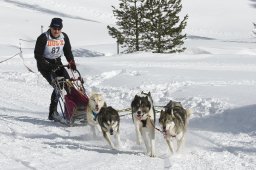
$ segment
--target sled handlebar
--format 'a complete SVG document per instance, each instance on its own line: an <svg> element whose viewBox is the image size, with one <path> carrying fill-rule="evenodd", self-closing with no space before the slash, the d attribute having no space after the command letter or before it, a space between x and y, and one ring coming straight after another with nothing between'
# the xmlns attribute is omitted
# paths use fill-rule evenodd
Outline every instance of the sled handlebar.
<svg viewBox="0 0 256 170"><path fill-rule="evenodd" d="M64 68L65 67L69 69L70 69L70 67L67 63L67 65L61 65L57 66L60 68ZM76 70L72 70L74 71L78 71L77 68Z"/></svg>
<svg viewBox="0 0 256 170"><path fill-rule="evenodd" d="M78 78L71 78L68 80L73 81L77 81L78 80L82 82L83 83L84 83L83 79L79 76Z"/></svg>
<svg viewBox="0 0 256 170"><path fill-rule="evenodd" d="M77 70L72 70L71 68L71 70L73 77L74 78L70 78L70 81L77 81L77 80L81 81L82 84L84 84L84 82L83 77L82 79L80 72L76 69ZM66 65L59 65L56 70L52 70L53 74L57 69L58 71L58 68L62 68L67 67L69 70L70 68L68 64ZM78 74L78 77L76 78L75 79L74 72Z"/></svg>
<svg viewBox="0 0 256 170"><path fill-rule="evenodd" d="M77 70L73 70L71 69L73 76L73 78L70 78L70 81L77 81L77 80L81 81L82 84L84 84L84 82L83 77L82 79L80 72L76 69ZM70 69L70 67L67 63L67 65L62 65L62 67L66 67ZM75 71L78 75L77 79L76 77L75 79L74 73Z"/></svg>

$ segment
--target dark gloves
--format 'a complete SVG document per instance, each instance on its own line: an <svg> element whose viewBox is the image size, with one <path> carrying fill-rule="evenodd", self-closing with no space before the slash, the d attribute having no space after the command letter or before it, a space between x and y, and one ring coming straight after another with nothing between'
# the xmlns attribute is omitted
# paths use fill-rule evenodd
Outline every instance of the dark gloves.
<svg viewBox="0 0 256 170"><path fill-rule="evenodd" d="M76 70L76 65L74 60L70 60L68 66L68 68L71 68L72 70Z"/></svg>
<svg viewBox="0 0 256 170"><path fill-rule="evenodd" d="M54 72L60 69L59 65L57 65L51 64L51 70Z"/></svg>
<svg viewBox="0 0 256 170"><path fill-rule="evenodd" d="M49 62L45 60L44 65L44 66L47 70L54 71L54 72L59 69L59 65L58 64L54 64L50 63Z"/></svg>
<svg viewBox="0 0 256 170"><path fill-rule="evenodd" d="M52 70L52 66L53 68L52 64L47 61L43 59L41 62L41 67L42 65L44 69L47 70Z"/></svg>

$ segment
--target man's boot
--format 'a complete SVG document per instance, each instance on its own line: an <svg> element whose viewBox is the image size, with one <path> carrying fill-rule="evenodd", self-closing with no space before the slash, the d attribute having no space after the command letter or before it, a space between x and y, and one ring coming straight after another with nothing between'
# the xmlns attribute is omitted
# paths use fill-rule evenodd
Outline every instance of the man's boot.
<svg viewBox="0 0 256 170"><path fill-rule="evenodd" d="M55 120L56 114L58 114L57 111L58 99L57 99L55 91L53 91L51 97L51 102L49 108L49 114L48 119L51 120Z"/></svg>
<svg viewBox="0 0 256 170"><path fill-rule="evenodd" d="M48 119L50 120L54 120L55 115L57 112L57 103L51 101L49 109L49 114Z"/></svg>

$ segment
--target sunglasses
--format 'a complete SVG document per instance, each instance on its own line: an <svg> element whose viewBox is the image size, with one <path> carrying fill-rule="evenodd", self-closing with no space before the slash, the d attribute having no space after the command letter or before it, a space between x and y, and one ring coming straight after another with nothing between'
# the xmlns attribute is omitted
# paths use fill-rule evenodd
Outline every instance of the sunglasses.
<svg viewBox="0 0 256 170"><path fill-rule="evenodd" d="M57 27L52 27L53 30L57 30L60 31L62 29Z"/></svg>

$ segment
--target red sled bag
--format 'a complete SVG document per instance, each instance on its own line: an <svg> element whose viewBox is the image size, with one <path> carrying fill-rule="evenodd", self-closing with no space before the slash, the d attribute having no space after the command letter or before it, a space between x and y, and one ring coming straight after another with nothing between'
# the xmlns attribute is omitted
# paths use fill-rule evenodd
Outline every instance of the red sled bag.
<svg viewBox="0 0 256 170"><path fill-rule="evenodd" d="M88 104L89 100L88 96L75 88L76 87L71 86L68 94L64 96L65 104L65 118L70 121L72 119L78 108L83 108L85 110Z"/></svg>

